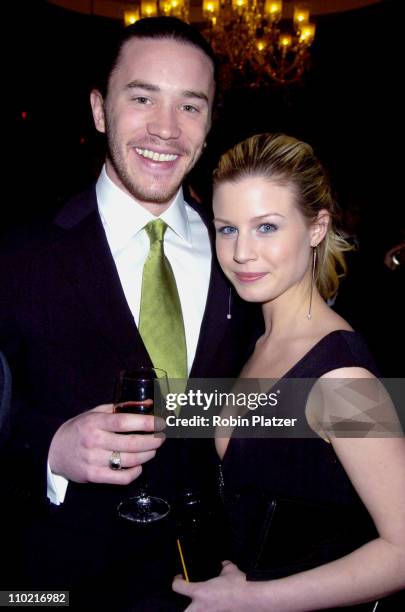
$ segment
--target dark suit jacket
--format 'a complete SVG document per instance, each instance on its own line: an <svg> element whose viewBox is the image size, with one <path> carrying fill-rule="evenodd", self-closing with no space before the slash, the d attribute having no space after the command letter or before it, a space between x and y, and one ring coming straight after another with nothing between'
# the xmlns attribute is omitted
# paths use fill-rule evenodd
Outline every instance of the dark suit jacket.
<svg viewBox="0 0 405 612"><path fill-rule="evenodd" d="M0 447L3 443L6 440L9 434L10 420L10 407L11 385L11 377L8 365L4 356L0 351Z"/></svg>
<svg viewBox="0 0 405 612"><path fill-rule="evenodd" d="M50 442L55 432L63 422L95 406L112 400L114 381L120 369L151 363L125 299L98 212L94 188L69 201L51 228L40 237L35 244L3 256L0 269L1 287L0 345L9 358L15 382L14 400L18 410L7 460L14 456L15 471L22 469L17 478L19 495L23 502L13 502L22 509L24 532L21 555L27 568L25 579L29 584L19 581L19 588L60 588L81 589L88 594L107 585L125 591L130 583L134 599L144 592L157 592L169 584L174 572L173 530L169 519L144 528L117 519L116 510L118 502L130 494L131 487L69 483L65 503L57 508L46 503L46 463ZM207 303L191 377L236 377L252 348L260 318L255 308L248 307L233 298L232 319L227 320L229 287L213 258ZM213 483L211 445L200 440L180 445L175 439L166 441L146 470L150 488L173 503L177 491L191 480L194 487L203 489Z"/></svg>

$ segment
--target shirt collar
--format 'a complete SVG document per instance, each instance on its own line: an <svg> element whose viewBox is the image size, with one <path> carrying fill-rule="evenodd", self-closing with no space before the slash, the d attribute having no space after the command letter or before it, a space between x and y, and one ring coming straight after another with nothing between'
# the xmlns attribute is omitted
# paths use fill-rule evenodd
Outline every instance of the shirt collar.
<svg viewBox="0 0 405 612"><path fill-rule="evenodd" d="M112 182L108 176L104 165L96 184L96 192L99 212L108 237L108 241L113 254L125 247L129 241L151 221L157 218L148 211L138 202ZM191 232L182 188L180 188L170 206L160 216L175 233L183 240L191 245Z"/></svg>

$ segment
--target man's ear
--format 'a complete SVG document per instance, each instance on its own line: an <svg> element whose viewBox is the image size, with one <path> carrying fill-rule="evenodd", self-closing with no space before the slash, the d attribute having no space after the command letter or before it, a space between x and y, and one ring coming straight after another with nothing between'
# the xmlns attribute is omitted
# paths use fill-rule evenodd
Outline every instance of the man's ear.
<svg viewBox="0 0 405 612"><path fill-rule="evenodd" d="M105 123L104 104L104 100L101 94L97 89L92 89L90 96L90 101L92 110L93 118L96 129L100 132L105 133Z"/></svg>
<svg viewBox="0 0 405 612"><path fill-rule="evenodd" d="M330 220L330 216L329 212L325 209L321 209L318 213L317 218L312 222L310 231L311 233L311 241L310 243L312 247L316 247L324 238L327 232Z"/></svg>

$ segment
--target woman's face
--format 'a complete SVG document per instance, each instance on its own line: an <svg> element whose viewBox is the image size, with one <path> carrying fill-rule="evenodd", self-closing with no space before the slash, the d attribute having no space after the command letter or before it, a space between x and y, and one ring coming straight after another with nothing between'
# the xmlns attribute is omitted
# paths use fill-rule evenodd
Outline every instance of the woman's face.
<svg viewBox="0 0 405 612"><path fill-rule="evenodd" d="M267 302L296 287L307 287L311 256L311 247L318 243L316 225L309 225L295 204L293 193L290 187L282 186L259 176L242 178L234 182L224 182L215 187L213 203L215 219L217 255L222 269L243 299L254 302Z"/></svg>

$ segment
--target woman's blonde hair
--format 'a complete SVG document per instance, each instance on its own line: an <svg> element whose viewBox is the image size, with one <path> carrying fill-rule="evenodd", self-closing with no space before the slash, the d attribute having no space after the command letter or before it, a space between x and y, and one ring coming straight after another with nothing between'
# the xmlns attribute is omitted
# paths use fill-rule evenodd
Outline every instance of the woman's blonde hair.
<svg viewBox="0 0 405 612"><path fill-rule="evenodd" d="M326 235L317 248L316 284L322 296L326 299L336 293L340 278L347 271L343 252L352 249L336 229L337 206L332 194L331 185L325 170L315 155L310 145L284 134L272 134L266 133L251 137L235 146L222 156L214 173L214 188L223 182L236 182L241 179L253 176L259 176L283 186L289 187L295 195L295 203L309 223L315 221L320 210L325 209L330 214L330 221Z"/></svg>

